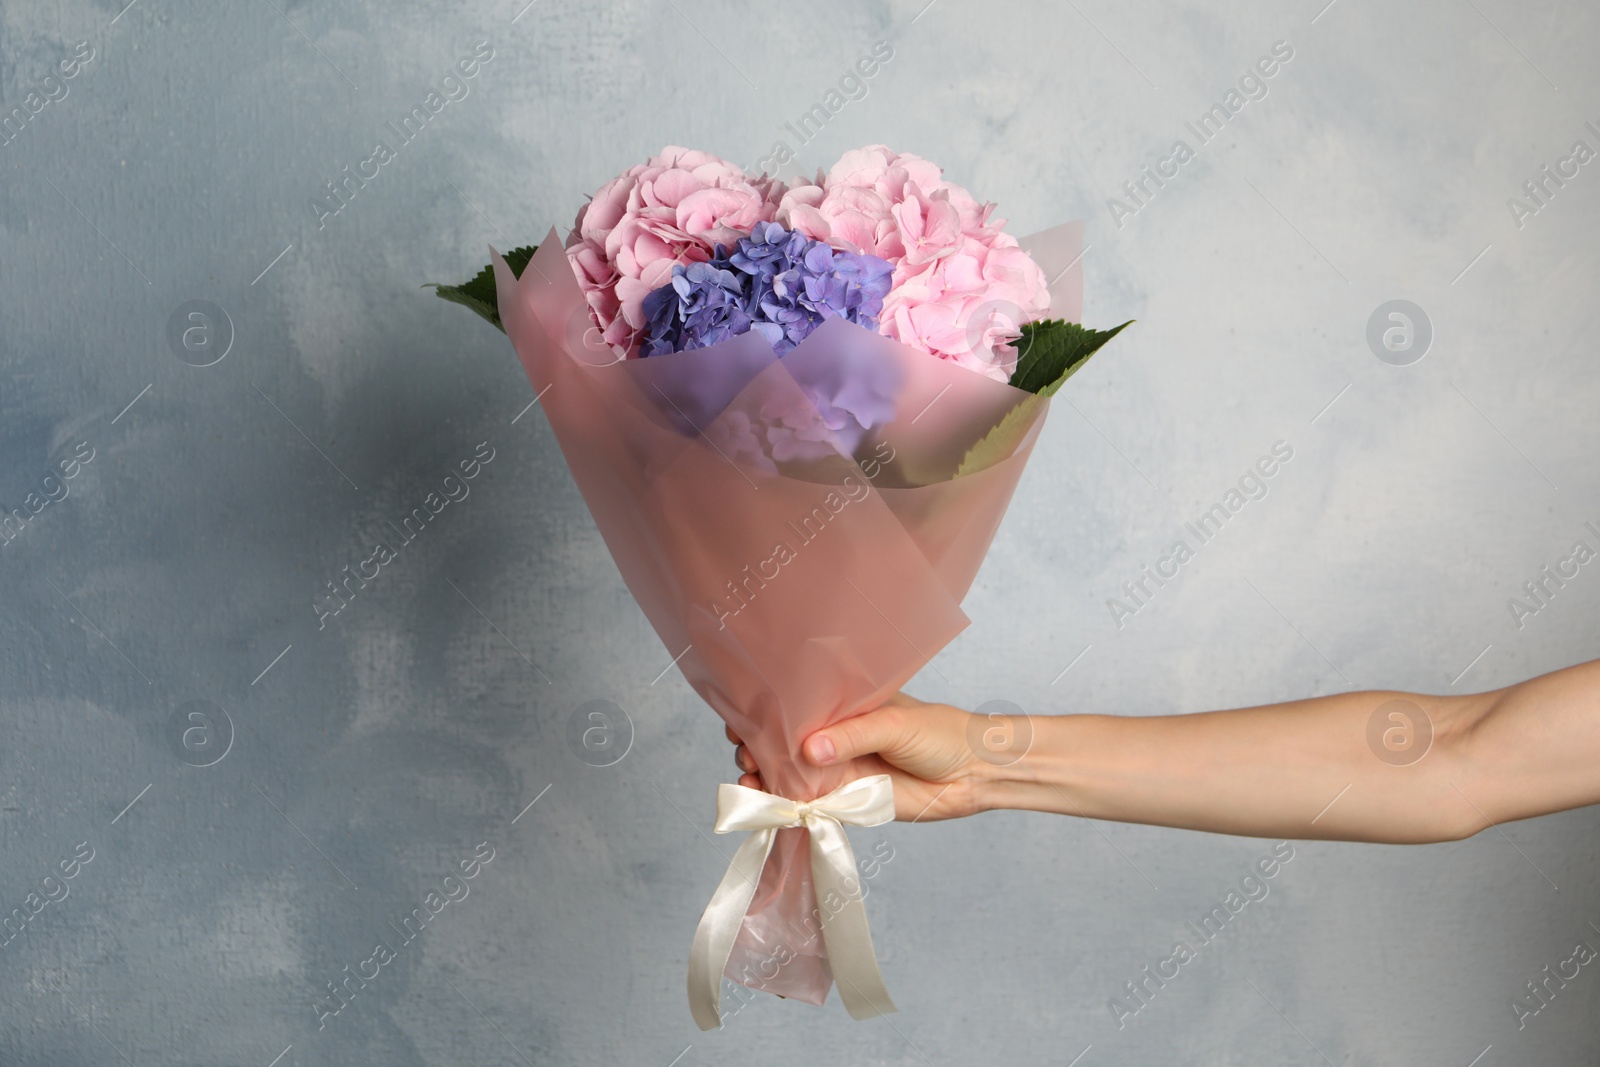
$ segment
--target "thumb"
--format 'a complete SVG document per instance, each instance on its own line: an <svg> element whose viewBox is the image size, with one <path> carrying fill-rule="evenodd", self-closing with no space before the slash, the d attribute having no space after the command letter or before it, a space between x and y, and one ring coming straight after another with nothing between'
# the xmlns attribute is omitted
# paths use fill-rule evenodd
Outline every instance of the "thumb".
<svg viewBox="0 0 1600 1067"><path fill-rule="evenodd" d="M855 716L813 733L803 743L804 754L814 765L828 766L873 753L890 753L907 738L907 725L901 707L886 705L875 710Z"/></svg>

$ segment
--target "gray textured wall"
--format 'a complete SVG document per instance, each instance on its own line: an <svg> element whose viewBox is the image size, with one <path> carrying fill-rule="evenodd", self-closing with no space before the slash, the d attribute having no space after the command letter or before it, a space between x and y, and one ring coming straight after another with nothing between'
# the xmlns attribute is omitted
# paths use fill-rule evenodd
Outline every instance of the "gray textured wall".
<svg viewBox="0 0 1600 1067"><path fill-rule="evenodd" d="M716 1034L694 1030L682 991L688 939L731 846L707 839L715 783L735 775L718 721L684 685L618 579L504 338L421 288L568 221L586 191L669 142L698 146L754 166L783 138L809 169L877 140L936 159L1026 232L1085 217L1087 319L1140 321L1071 383L967 604L974 625L908 688L929 699L1131 714L1203 710L1362 687L1482 690L1594 656L1600 573L1589 566L1533 617L1513 619L1507 598L1600 521L1595 339L1600 163L1589 163L1520 220L1507 199L1580 140L1600 150L1596 7L1588 2L984 3L956 0L772 5L476 0L469 4L13 0L0 9L0 92L26 115L0 146L0 504L38 510L0 550L0 912L31 916L0 950L0 1065L1079 1063L1573 1064L1595 1056L1600 974L1588 968L1520 1030L1511 1003L1543 969L1600 940L1595 810L1570 811L1430 848L1301 843L1259 899L1120 1030L1107 1003L1245 876L1274 843L1017 813L856 834L894 849L868 900L898 1015L872 1023L763 996ZM1107 603L1278 440L1294 457L1172 583L1120 624ZM319 629L316 598L484 441L494 457L373 585ZM319 218L310 202L485 40L494 57L339 213ZM493 857L358 996L319 1030L318 1000L474 852ZM808 146L782 131L880 39L895 56ZM1368 318L1394 298L1421 306L1434 335L1422 360L1393 366L1368 346ZM635 728L620 762L589 766L569 738L575 709L594 699L625 707ZM1281 40L1294 54L1208 144L1185 129ZM1181 137L1195 154L1144 204L1106 202ZM191 300L222 308L209 336L180 337Z"/></svg>

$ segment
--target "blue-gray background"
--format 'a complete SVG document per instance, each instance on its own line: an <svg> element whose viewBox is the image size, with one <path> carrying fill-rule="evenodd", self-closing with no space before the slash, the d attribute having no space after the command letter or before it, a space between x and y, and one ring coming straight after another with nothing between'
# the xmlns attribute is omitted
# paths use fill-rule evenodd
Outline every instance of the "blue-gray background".
<svg viewBox="0 0 1600 1067"><path fill-rule="evenodd" d="M1590 162L1519 222L1507 201L1600 123L1596 7L1571 0L979 3L963 0L788 4L475 0L467 4L16 0L0 9L0 110L27 116L0 150L0 501L8 511L63 487L0 550L0 913L11 914L82 841L95 856L0 952L0 1065L773 1064L1573 1064L1595 1056L1600 975L1588 968L1519 1031L1511 1000L1583 938L1600 945L1596 810L1568 812L1428 848L1301 843L1261 899L1119 1030L1107 1003L1240 881L1271 842L1015 813L857 833L857 848L893 848L868 900L897 1015L870 1023L763 995L714 1034L693 1029L682 984L688 939L732 845L708 835L715 782L735 776L720 723L689 690L622 585L504 338L418 285L466 277L497 247L541 239L605 179L670 143L701 147L754 168L783 139L811 171L850 146L879 141L935 159L1024 233L1083 217L1087 321L1138 320L1063 393L966 607L973 625L907 688L926 699L1126 714L1205 710L1359 688L1475 692L1594 657L1600 582L1591 565L1519 627L1507 600L1600 522L1595 343L1600 164ZM1279 440L1294 456L1172 583L1119 625L1107 604ZM379 578L319 630L316 599L484 441L495 458ZM495 858L348 1006L318 1029L318 1001L483 841ZM482 41L494 58L334 216L310 206ZM1374 355L1367 320L1394 298L1418 304L1435 334L1424 359L1397 367ZM598 768L571 739L575 710L596 699L624 708L634 727L620 762ZM808 145L784 131L881 40L894 55ZM1208 144L1185 129L1281 40L1294 54ZM1129 217L1106 202L1182 137L1196 155ZM211 301L232 326L208 319L189 350L169 342L169 319L189 301ZM69 81L43 82L82 40L94 54ZM94 457L63 484L43 480L77 449Z"/></svg>

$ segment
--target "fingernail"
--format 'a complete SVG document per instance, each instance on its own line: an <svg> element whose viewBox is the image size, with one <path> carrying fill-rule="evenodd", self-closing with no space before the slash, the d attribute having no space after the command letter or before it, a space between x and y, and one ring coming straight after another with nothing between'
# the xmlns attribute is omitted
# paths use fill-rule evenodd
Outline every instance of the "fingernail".
<svg viewBox="0 0 1600 1067"><path fill-rule="evenodd" d="M833 742L826 734L813 739L811 743L811 749L814 762L821 764L828 764L835 760L837 753Z"/></svg>

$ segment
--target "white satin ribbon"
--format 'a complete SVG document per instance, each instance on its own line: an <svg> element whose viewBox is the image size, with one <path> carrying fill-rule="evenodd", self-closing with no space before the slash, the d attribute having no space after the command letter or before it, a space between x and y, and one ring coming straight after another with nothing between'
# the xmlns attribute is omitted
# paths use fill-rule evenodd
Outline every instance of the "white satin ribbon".
<svg viewBox="0 0 1600 1067"><path fill-rule="evenodd" d="M739 848L699 922L689 956L688 988L691 1010L701 1030L719 1028L721 979L778 829L805 826L809 831L813 883L819 903L832 893L845 902L840 910L821 924L827 956L843 1002L852 1017L861 1020L896 1011L884 985L873 949L854 856L843 824L872 827L894 820L893 780L884 773L855 780L811 802L800 802L730 783L719 784L715 832L753 831Z"/></svg>

